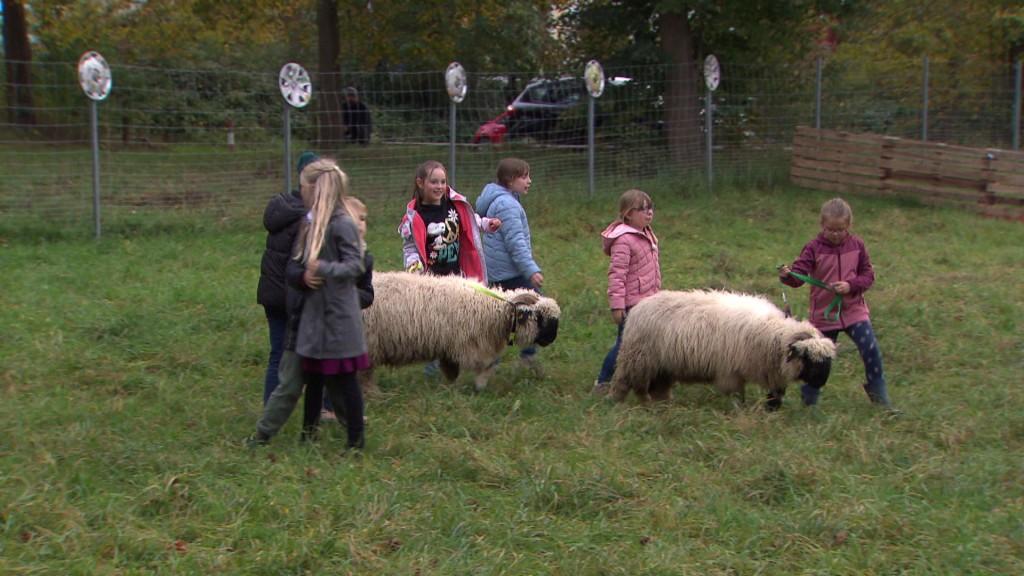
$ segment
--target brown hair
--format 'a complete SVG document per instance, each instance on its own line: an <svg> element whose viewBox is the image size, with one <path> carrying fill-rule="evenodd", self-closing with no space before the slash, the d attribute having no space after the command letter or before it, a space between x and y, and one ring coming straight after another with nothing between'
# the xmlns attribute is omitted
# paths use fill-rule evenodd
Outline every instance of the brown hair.
<svg viewBox="0 0 1024 576"><path fill-rule="evenodd" d="M525 176L530 173L530 166L526 161L516 158L504 158L500 163L497 170L496 179L497 183L507 189L513 180L519 177Z"/></svg>
<svg viewBox="0 0 1024 576"><path fill-rule="evenodd" d="M654 205L649 195L643 191L638 189L630 189L622 194L619 204L619 222L625 222L628 212L644 205Z"/></svg>
<svg viewBox="0 0 1024 576"><path fill-rule="evenodd" d="M413 185L413 197L417 199L418 202L422 202L423 191L420 187L418 183L419 180L425 180L434 170L439 168L444 171L447 177L447 172L441 162L434 160L429 160L420 164L416 170Z"/></svg>

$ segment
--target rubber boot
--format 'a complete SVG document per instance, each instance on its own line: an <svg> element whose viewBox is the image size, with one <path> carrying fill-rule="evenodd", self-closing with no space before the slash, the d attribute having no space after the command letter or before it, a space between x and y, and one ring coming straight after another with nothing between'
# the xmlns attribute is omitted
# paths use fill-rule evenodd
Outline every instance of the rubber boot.
<svg viewBox="0 0 1024 576"><path fill-rule="evenodd" d="M874 404L887 409L894 409L888 398L886 384L884 380L877 380L874 382L866 382L862 386L870 401Z"/></svg>

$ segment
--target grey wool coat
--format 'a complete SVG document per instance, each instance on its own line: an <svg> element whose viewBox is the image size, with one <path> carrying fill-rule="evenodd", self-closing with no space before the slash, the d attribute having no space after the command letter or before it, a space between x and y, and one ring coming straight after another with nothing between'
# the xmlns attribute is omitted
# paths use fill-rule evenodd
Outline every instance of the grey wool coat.
<svg viewBox="0 0 1024 576"><path fill-rule="evenodd" d="M304 289L304 299L296 342L296 351L301 357L315 359L336 359L357 357L367 353L359 297L356 287L356 281L364 272L364 261L361 253L359 232L356 225L346 212L338 210L331 217L320 254L317 275L325 279L324 284L317 290ZM296 266L303 267L299 261L291 260L288 267Z"/></svg>

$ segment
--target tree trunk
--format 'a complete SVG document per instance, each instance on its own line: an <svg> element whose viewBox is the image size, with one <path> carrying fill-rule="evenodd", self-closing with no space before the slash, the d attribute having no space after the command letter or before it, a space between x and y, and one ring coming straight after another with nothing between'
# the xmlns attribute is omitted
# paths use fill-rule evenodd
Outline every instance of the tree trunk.
<svg viewBox="0 0 1024 576"><path fill-rule="evenodd" d="M36 122L31 76L31 67L32 55L23 3L15 0L0 0L3 17L3 47L6 61L7 85L10 123L16 126L34 126Z"/></svg>
<svg viewBox="0 0 1024 576"><path fill-rule="evenodd" d="M341 146L344 136L344 128L342 121L341 105L344 99L342 94L341 75L339 67L340 45L338 9L336 0L319 0L317 17L318 41L319 89L314 91L317 108L318 144L322 154Z"/></svg>
<svg viewBox="0 0 1024 576"><path fill-rule="evenodd" d="M688 163L699 161L703 153L703 139L701 130L700 111L699 78L694 59L692 34L685 12L662 14L660 18L660 33L662 44L669 57L669 64L667 70L665 103L667 108L667 138L672 159L677 162Z"/></svg>

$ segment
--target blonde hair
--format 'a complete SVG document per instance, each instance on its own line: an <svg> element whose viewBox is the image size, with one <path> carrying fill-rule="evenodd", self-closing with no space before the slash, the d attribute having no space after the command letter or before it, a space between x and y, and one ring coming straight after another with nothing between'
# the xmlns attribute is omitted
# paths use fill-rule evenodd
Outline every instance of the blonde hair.
<svg viewBox="0 0 1024 576"><path fill-rule="evenodd" d="M821 208L820 221L822 223L829 218L840 218L846 220L848 224L852 225L853 221L853 212L851 206L841 198L837 197L826 201Z"/></svg>
<svg viewBox="0 0 1024 576"><path fill-rule="evenodd" d="M333 160L322 159L308 165L300 175L300 186L312 188L310 220L300 232L296 248L295 258L305 264L318 258L321 250L330 219L337 209L342 209L355 221L345 201L348 187L348 177Z"/></svg>
<svg viewBox="0 0 1024 576"><path fill-rule="evenodd" d="M420 202L422 202L423 196L423 192L418 183L419 180L425 180L434 170L439 168L444 171L447 178L447 172L441 162L434 160L429 160L420 164L417 168L413 183L413 196Z"/></svg>
<svg viewBox="0 0 1024 576"><path fill-rule="evenodd" d="M359 198L352 196L346 196L344 201L348 210L350 214L354 216L353 212L357 210L364 212L367 212L367 209L365 205Z"/></svg>

